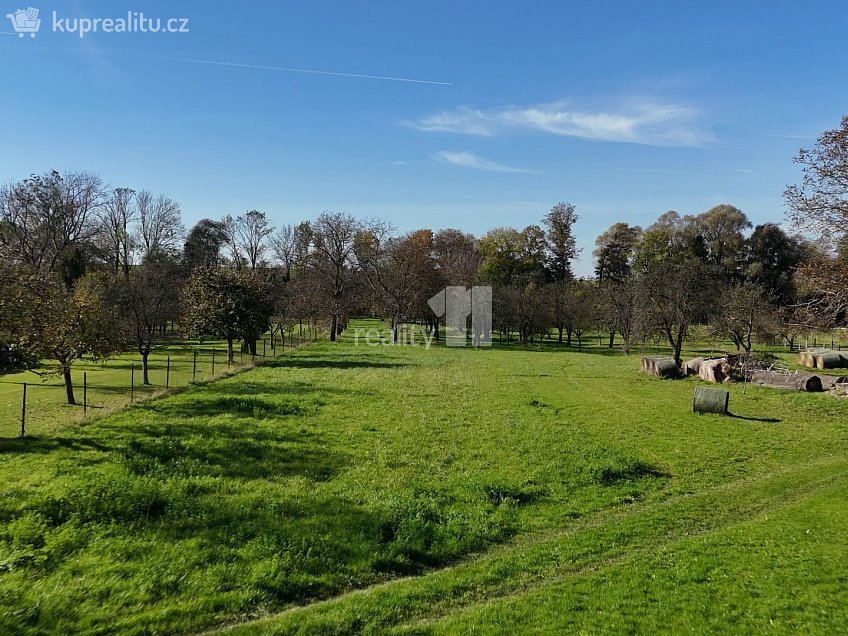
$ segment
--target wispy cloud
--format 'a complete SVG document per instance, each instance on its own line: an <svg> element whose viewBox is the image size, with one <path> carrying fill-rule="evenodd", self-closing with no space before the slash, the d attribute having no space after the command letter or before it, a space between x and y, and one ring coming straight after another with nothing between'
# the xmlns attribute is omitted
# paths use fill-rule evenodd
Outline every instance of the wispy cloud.
<svg viewBox="0 0 848 636"><path fill-rule="evenodd" d="M697 126L696 120L701 112L692 107L642 99L631 99L620 103L615 109L597 110L582 110L571 107L567 101L525 106L509 106L486 110L465 106L453 110L436 113L417 120L403 122L419 130L430 132L445 132L481 136L493 136L526 131L541 132L560 136L651 145L688 146L700 145L710 140L712 135Z"/></svg>
<svg viewBox="0 0 848 636"><path fill-rule="evenodd" d="M445 151L440 151L431 157L439 162L485 171L509 173L524 173L528 170L508 166L487 160L471 152Z"/></svg>
<svg viewBox="0 0 848 636"><path fill-rule="evenodd" d="M815 134L767 134L766 137L788 139L794 139L803 140L814 139L818 136Z"/></svg>

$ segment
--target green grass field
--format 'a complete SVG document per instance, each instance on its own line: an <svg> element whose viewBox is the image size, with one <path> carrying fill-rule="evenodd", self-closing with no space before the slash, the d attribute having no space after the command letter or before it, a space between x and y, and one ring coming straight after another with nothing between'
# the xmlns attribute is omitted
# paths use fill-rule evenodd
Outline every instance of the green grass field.
<svg viewBox="0 0 848 636"><path fill-rule="evenodd" d="M97 417L127 406L133 400L142 401L160 393L167 388L183 387L194 381L201 382L213 379L253 364L252 356L236 351L234 363L231 367L226 364L226 343L222 341L197 342L176 340L158 347L151 352L149 359L149 385L143 386L140 355L136 352L127 352L102 362L79 360L72 367L72 377L77 405L68 405L63 380L59 375L39 375L25 371L0 375L0 438L20 436L23 383L27 383L26 433L36 435L56 432L63 427L76 424L86 417ZM275 340L275 350L271 350L269 333L258 346L258 353L267 358L286 353L291 346L300 344L296 333L294 343L287 336L284 350L278 334ZM87 410L83 410L84 376L87 380ZM44 367L50 368L49 361Z"/></svg>
<svg viewBox="0 0 848 636"><path fill-rule="evenodd" d="M358 322L340 343L320 342L238 375L191 388L39 437L0 441L0 633L198 633L271 634L580 632L599 633L838 633L848 624L848 402L823 394L802 394L749 386L730 386L733 417L695 416L690 411L696 380L662 381L639 373L639 356L611 355L594 341L582 354L554 347L473 349L353 346L353 329L377 324Z"/></svg>

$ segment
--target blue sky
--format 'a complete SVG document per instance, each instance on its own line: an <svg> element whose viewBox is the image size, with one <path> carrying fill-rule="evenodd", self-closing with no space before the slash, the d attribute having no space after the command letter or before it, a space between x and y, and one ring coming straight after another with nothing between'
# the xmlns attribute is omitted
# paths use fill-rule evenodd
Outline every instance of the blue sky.
<svg viewBox="0 0 848 636"><path fill-rule="evenodd" d="M277 224L294 223L328 209L384 218L400 229L456 227L479 234L494 226L536 224L555 201L570 201L579 207L578 238L585 251L578 272L590 273L593 238L618 219L646 226L667 209L696 214L724 201L740 207L755 223L783 219L782 190L800 177L792 157L848 111L845 38L848 31L848 9L843 2L718 2L693 5L681 2L321 2L316 0L267 2L30 2L41 10L42 28L36 39L15 37L8 19L0 27L0 71L4 80L0 103L5 125L0 138L0 181L52 169L97 171L110 184L162 192L181 202L186 223L260 208ZM120 18L132 10L156 18L188 18L189 33L53 33L52 11L60 18ZM30 3L2 0L2 17ZM323 71L342 75L295 72L284 68Z"/></svg>

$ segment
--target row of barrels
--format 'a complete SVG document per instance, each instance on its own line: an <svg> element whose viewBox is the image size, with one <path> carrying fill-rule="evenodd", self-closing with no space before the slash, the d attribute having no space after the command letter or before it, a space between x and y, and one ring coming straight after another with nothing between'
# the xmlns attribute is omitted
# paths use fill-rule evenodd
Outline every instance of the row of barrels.
<svg viewBox="0 0 848 636"><path fill-rule="evenodd" d="M802 351L799 356L799 365L809 368L825 369L848 368L848 352L835 351L824 349Z"/></svg>

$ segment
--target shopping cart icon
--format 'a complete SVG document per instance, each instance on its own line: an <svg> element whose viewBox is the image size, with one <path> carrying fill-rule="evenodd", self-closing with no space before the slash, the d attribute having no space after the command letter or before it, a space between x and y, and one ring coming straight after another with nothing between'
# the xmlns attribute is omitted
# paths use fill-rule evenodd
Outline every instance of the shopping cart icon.
<svg viewBox="0 0 848 636"><path fill-rule="evenodd" d="M18 10L13 14L7 14L6 17L10 19L13 27L19 38L23 38L25 34L29 33L31 38L34 38L40 29L41 21L39 17L39 10L35 8L30 7L25 10Z"/></svg>

